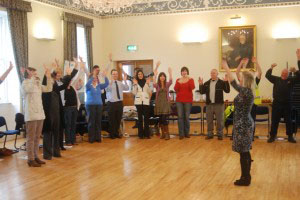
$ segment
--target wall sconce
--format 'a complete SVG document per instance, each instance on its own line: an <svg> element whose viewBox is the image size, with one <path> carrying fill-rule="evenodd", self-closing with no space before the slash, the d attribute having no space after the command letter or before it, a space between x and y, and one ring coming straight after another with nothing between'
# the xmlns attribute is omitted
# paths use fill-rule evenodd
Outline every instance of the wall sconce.
<svg viewBox="0 0 300 200"><path fill-rule="evenodd" d="M300 27L298 23L288 22L282 22L278 24L277 24L272 31L272 37L275 39L293 39L300 38Z"/></svg>
<svg viewBox="0 0 300 200"><path fill-rule="evenodd" d="M52 27L48 21L46 20L40 20L36 22L34 26L33 34L36 39L43 40L47 40L52 41L50 40L55 40L54 36L54 32Z"/></svg>
<svg viewBox="0 0 300 200"><path fill-rule="evenodd" d="M238 15L234 15L236 16L230 17L229 24L232 26L238 26L245 25L246 21L245 18Z"/></svg>
<svg viewBox="0 0 300 200"><path fill-rule="evenodd" d="M179 34L179 41L182 43L188 44L195 43L200 43L204 42L208 40L208 33L206 29L198 25L191 25L184 27L180 33Z"/></svg>

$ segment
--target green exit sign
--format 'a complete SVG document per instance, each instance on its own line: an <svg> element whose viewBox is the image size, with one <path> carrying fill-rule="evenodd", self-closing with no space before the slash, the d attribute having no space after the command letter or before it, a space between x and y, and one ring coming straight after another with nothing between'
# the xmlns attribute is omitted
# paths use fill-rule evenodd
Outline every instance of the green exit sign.
<svg viewBox="0 0 300 200"><path fill-rule="evenodd" d="M127 45L127 51L132 52L137 51L137 46L135 45Z"/></svg>

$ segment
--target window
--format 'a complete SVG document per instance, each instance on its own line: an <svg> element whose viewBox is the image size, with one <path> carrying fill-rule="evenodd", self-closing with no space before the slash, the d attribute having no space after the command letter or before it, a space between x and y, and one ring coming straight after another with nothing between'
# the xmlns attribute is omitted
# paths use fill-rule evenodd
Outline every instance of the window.
<svg viewBox="0 0 300 200"><path fill-rule="evenodd" d="M85 29L83 25L77 24L77 53L78 57L80 56L86 64L86 67L89 67L89 65L87 57L87 46L85 33ZM85 87L82 88L82 89L78 91L78 93L80 100L82 103L84 102L86 97L85 98L85 93L84 89ZM84 82L84 84L85 84L87 80L85 75L81 76L81 78Z"/></svg>
<svg viewBox="0 0 300 200"><path fill-rule="evenodd" d="M5 10L0 10L0 47L1 45L0 52L0 76L8 69L10 61L11 62L12 62L15 67L15 60L14 58L12 42L10 30L8 22L8 18L7 13ZM0 103L12 103L17 111L21 110L20 109L20 84L17 72L16 67L13 68L13 69L5 80L0 86Z"/></svg>

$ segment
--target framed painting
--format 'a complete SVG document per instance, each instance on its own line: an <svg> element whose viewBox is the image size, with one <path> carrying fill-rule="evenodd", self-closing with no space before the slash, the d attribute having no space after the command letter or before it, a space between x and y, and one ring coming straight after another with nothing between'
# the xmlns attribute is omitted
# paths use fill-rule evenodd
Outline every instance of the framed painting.
<svg viewBox="0 0 300 200"><path fill-rule="evenodd" d="M256 67L252 61L252 57L256 57L256 28L255 24L250 26L242 26L220 27L219 30L219 55L220 71L224 71L221 64L222 60L224 59L226 60L231 71L236 71L236 70L242 59L246 58L250 59L246 67L250 71L256 71Z"/></svg>

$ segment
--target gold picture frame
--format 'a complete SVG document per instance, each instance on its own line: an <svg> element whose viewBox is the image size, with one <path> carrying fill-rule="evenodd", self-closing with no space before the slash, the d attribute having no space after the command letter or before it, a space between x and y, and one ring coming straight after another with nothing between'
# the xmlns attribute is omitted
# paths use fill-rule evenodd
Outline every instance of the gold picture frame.
<svg viewBox="0 0 300 200"><path fill-rule="evenodd" d="M229 67L232 71L236 71L236 70L242 58L249 58L249 61L246 67L247 70L252 71L256 71L256 65L251 61L252 57L256 57L257 52L256 51L256 25L250 25L248 26L239 26L219 27L219 71L226 71L222 67L221 63L222 59L226 59Z"/></svg>

